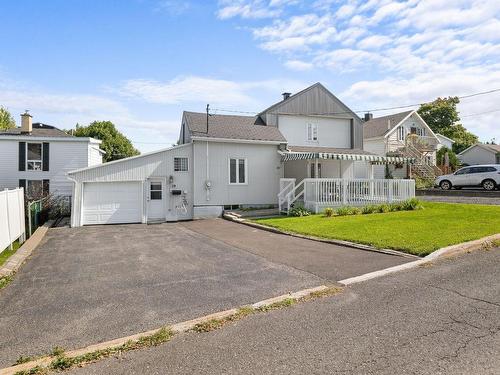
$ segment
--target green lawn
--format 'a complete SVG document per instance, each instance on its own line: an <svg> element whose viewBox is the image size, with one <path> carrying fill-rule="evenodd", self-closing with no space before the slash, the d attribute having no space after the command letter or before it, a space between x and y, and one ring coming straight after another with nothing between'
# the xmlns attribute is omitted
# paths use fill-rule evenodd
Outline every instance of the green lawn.
<svg viewBox="0 0 500 375"><path fill-rule="evenodd" d="M424 209L415 211L406 211L350 216L338 216L328 218L322 215L314 215L306 217L286 217L262 219L256 219L258 223L274 227L285 231L331 239L337 239L372 245L379 248L387 248L400 250L413 254L423 256L443 247L480 238L500 232L500 206L422 202Z"/></svg>
<svg viewBox="0 0 500 375"><path fill-rule="evenodd" d="M16 240L13 244L13 250L11 250L8 248L1 252L0 255L0 266L1 266L6 262L9 257L15 253L20 246L19 242L17 241Z"/></svg>

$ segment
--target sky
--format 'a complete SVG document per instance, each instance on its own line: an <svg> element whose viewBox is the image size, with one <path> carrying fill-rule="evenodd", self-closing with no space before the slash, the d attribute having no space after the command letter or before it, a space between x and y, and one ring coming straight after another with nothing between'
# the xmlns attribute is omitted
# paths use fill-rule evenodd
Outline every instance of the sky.
<svg viewBox="0 0 500 375"><path fill-rule="evenodd" d="M232 114L226 111L258 112L281 99L281 92L296 92L316 82L321 82L341 100L360 115L366 110L373 110L375 116L406 110L376 111L384 108L429 102L440 96L461 96L500 88L500 0L416 0L402 1L380 0L224 0L204 1L186 0L1 0L0 104L8 109L20 124L20 113L29 108L34 121L69 129L77 124L86 125L95 120L110 120L143 152L169 147L177 141L183 110L203 112L207 103L215 114ZM463 124L483 141L500 140L500 90L492 93L462 99L459 109Z"/></svg>

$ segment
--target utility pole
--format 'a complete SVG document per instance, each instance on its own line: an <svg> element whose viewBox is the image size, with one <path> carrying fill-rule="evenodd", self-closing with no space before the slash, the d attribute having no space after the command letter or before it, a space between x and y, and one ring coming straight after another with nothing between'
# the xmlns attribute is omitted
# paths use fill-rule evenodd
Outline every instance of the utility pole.
<svg viewBox="0 0 500 375"><path fill-rule="evenodd" d="M209 126L209 104L207 104L206 107L206 133L208 136Z"/></svg>

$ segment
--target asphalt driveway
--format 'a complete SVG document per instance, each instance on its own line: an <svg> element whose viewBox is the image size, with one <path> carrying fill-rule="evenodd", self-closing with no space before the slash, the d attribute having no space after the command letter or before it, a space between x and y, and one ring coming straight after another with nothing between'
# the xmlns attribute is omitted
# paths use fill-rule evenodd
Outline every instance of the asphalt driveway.
<svg viewBox="0 0 500 375"><path fill-rule="evenodd" d="M20 355L29 356L48 352L55 346L74 348L155 328L162 325L181 321L300 289L321 284L322 280L312 274L270 261L190 230L181 224L163 224L159 225L122 225L51 229L44 240L8 287L0 291L0 366L4 367L13 363Z"/></svg>

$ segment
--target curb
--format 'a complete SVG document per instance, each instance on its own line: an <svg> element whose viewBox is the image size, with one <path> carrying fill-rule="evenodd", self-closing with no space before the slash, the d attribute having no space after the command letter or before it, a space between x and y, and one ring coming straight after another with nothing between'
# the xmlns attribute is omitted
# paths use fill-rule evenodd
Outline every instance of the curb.
<svg viewBox="0 0 500 375"><path fill-rule="evenodd" d="M422 259L418 256L390 249L381 249L366 245L343 240L326 239L318 237L303 235L291 232L282 231L278 229L260 224L252 222L242 218L227 214L223 214L224 219L270 232L277 234L279 234L325 243L343 246L357 249L367 251L382 253L389 255L397 256L414 259Z"/></svg>
<svg viewBox="0 0 500 375"><path fill-rule="evenodd" d="M11 275L16 272L39 244L44 237L48 230L52 225L54 221L53 220L49 220L41 226L37 228L30 238L24 242L20 248L14 253L0 269L0 277L3 277Z"/></svg>
<svg viewBox="0 0 500 375"><path fill-rule="evenodd" d="M442 248L433 252L422 259L412 262L407 263L368 273L358 276L338 281L339 284L346 286L351 285L383 276L397 272L414 268L431 262L441 258L449 257L481 249L493 247L495 241L500 241L500 233L489 236L480 239L467 242Z"/></svg>
<svg viewBox="0 0 500 375"><path fill-rule="evenodd" d="M151 335L155 333L160 329L165 327L154 329L124 337L118 338L104 342L87 346L83 348L67 351L65 352L65 356L69 358L83 355L107 348L115 348L132 341L137 341L142 337ZM257 302L247 306L255 310L263 307L270 306L276 303L291 299L297 300L329 289L325 284L315 287L293 292ZM198 324L210 321L216 319L223 319L234 315L239 311L239 307L215 313L190 320L174 324L168 327L175 333L183 333L192 330ZM44 367L48 367L56 357L54 356L46 356L25 363L0 369L0 375L13 375L21 371L27 371L37 366Z"/></svg>

